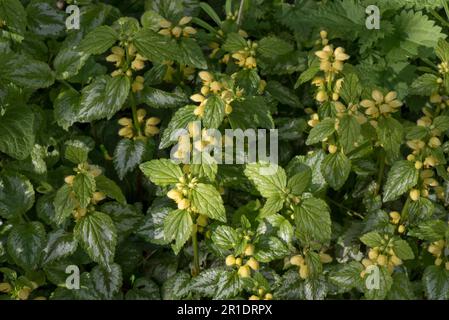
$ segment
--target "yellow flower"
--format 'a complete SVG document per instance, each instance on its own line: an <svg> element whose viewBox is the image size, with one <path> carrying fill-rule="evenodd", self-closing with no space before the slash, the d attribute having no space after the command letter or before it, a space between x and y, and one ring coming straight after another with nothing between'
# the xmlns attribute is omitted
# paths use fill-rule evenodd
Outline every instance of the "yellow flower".
<svg viewBox="0 0 449 320"><path fill-rule="evenodd" d="M341 46L333 50L332 46L328 45L321 50L314 53L320 60L320 70L331 73L337 73L343 70L343 62L351 58L345 52L345 51Z"/></svg>
<svg viewBox="0 0 449 320"><path fill-rule="evenodd" d="M382 93L378 90L374 90L372 93L372 100L366 99L360 102L360 105L366 109L364 113L373 118L378 118L381 114L386 115L392 113L397 112L402 105L402 103L397 98L397 93L393 91L390 92L384 97Z"/></svg>
<svg viewBox="0 0 449 320"><path fill-rule="evenodd" d="M182 17L178 23L178 25L185 25L191 22L192 18L193 17L187 16L183 16L185 17Z"/></svg>

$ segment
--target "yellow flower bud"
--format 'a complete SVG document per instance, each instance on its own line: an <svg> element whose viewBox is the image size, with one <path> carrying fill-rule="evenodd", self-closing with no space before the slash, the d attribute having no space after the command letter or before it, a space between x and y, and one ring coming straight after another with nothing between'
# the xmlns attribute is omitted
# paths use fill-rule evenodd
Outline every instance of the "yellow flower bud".
<svg viewBox="0 0 449 320"><path fill-rule="evenodd" d="M434 137L430 138L430 139L428 143L428 146L432 148L436 148L440 146L441 146L441 142L439 138L435 137Z"/></svg>
<svg viewBox="0 0 449 320"><path fill-rule="evenodd" d="M210 85L210 90L214 93L216 94L217 93L221 90L222 86L219 82L215 81L213 81Z"/></svg>
<svg viewBox="0 0 449 320"><path fill-rule="evenodd" d="M338 151L338 147L334 145L329 145L328 150L330 154L334 154Z"/></svg>
<svg viewBox="0 0 449 320"><path fill-rule="evenodd" d="M103 201L106 197L106 195L104 193L100 192L94 192L92 199L94 203L97 203Z"/></svg>
<svg viewBox="0 0 449 320"><path fill-rule="evenodd" d="M369 259L373 261L375 261L378 257L379 254L378 253L376 250L370 249L369 253L368 254Z"/></svg>
<svg viewBox="0 0 449 320"><path fill-rule="evenodd" d="M259 263L255 258L251 257L247 262L246 264L252 269L255 271L257 271L259 268Z"/></svg>
<svg viewBox="0 0 449 320"><path fill-rule="evenodd" d="M232 113L233 109L231 105L230 104L226 104L225 107L225 114L228 115Z"/></svg>
<svg viewBox="0 0 449 320"><path fill-rule="evenodd" d="M167 193L167 197L177 202L183 199L183 195L181 191L177 189L172 189Z"/></svg>
<svg viewBox="0 0 449 320"><path fill-rule="evenodd" d="M415 164L415 169L419 170L423 167L423 163L420 161L416 161Z"/></svg>
<svg viewBox="0 0 449 320"><path fill-rule="evenodd" d="M267 293L264 297L265 300L272 300L273 299L273 295L271 293Z"/></svg>
<svg viewBox="0 0 449 320"><path fill-rule="evenodd" d="M326 264L327 263L331 263L333 259L332 258L329 254L324 253L320 253L319 256L320 256L320 260L321 262Z"/></svg>
<svg viewBox="0 0 449 320"><path fill-rule="evenodd" d="M125 127L121 129L120 129L118 133L119 136L125 137L131 139L134 135L133 129L130 127Z"/></svg>
<svg viewBox="0 0 449 320"><path fill-rule="evenodd" d="M246 265L245 266L241 266L238 270L238 274L241 278L245 278L250 277L251 274L250 267Z"/></svg>
<svg viewBox="0 0 449 320"><path fill-rule="evenodd" d="M244 251L245 256L250 256L254 255L255 248L254 245L250 244L247 244Z"/></svg>
<svg viewBox="0 0 449 320"><path fill-rule="evenodd" d="M242 264L242 259L240 258L236 258L235 263L237 266L241 266Z"/></svg>
<svg viewBox="0 0 449 320"><path fill-rule="evenodd" d="M159 21L159 26L163 28L170 28L172 25L173 24L169 21L165 19L161 19L163 20Z"/></svg>
<svg viewBox="0 0 449 320"><path fill-rule="evenodd" d="M202 227L206 227L208 224L208 217L204 215L199 215L196 222L197 222L197 225Z"/></svg>
<svg viewBox="0 0 449 320"><path fill-rule="evenodd" d="M320 32L320 36L322 39L326 39L328 35L327 31L323 30L321 31Z"/></svg>
<svg viewBox="0 0 449 320"><path fill-rule="evenodd" d="M125 54L125 52L123 48L116 46L115 46L111 48L111 50L115 55L123 57Z"/></svg>
<svg viewBox="0 0 449 320"><path fill-rule="evenodd" d="M75 176L73 175L72 175L65 177L65 179L64 180L66 184L71 185L72 185L75 178Z"/></svg>
<svg viewBox="0 0 449 320"><path fill-rule="evenodd" d="M120 119L119 118L118 123L123 126L127 126L131 127L133 124L132 120L129 118L125 118L125 117Z"/></svg>
<svg viewBox="0 0 449 320"><path fill-rule="evenodd" d="M436 266L440 266L442 264L443 260L440 258L436 258L438 259L435 259L434 263Z"/></svg>
<svg viewBox="0 0 449 320"><path fill-rule="evenodd" d="M382 254L380 254L377 258L377 263L381 266L386 266L388 260L386 256Z"/></svg>
<svg viewBox="0 0 449 320"><path fill-rule="evenodd" d="M226 258L225 262L227 266L234 266L236 263L236 258L232 255L228 255Z"/></svg>
<svg viewBox="0 0 449 320"><path fill-rule="evenodd" d="M391 263L395 266L398 266L402 264L402 260L396 256L394 255L393 256L392 255L390 259Z"/></svg>
<svg viewBox="0 0 449 320"><path fill-rule="evenodd" d="M178 202L178 209L183 210L184 210L190 207L190 201L187 199L183 199Z"/></svg>
<svg viewBox="0 0 449 320"><path fill-rule="evenodd" d="M135 93L143 90L144 89L144 85L142 83L138 82L133 82L132 87L132 91Z"/></svg>
<svg viewBox="0 0 449 320"><path fill-rule="evenodd" d="M304 264L305 263L304 258L300 255L296 255L290 258L290 262L292 265L299 266Z"/></svg>
<svg viewBox="0 0 449 320"><path fill-rule="evenodd" d="M186 37L190 37L188 36L193 35L197 33L197 30L194 28L190 26L186 26L188 27L183 28L183 36Z"/></svg>
<svg viewBox="0 0 449 320"><path fill-rule="evenodd" d="M158 127L149 125L146 125L145 128L144 132L146 136L154 136L159 134L160 133L160 129Z"/></svg>
<svg viewBox="0 0 449 320"><path fill-rule="evenodd" d="M180 21L179 20L178 25L185 25L191 22L192 18L193 17L187 16L183 16L185 17L182 17Z"/></svg>
<svg viewBox="0 0 449 320"><path fill-rule="evenodd" d="M449 262L446 262L445 265L445 269L449 271Z"/></svg>
<svg viewBox="0 0 449 320"><path fill-rule="evenodd" d="M299 269L299 274L301 279L307 279L309 275L309 270L308 266L304 264L305 265L301 265Z"/></svg>
<svg viewBox="0 0 449 320"><path fill-rule="evenodd" d="M253 296L250 296L249 300L259 300L261 299L257 296L255 295L251 295Z"/></svg>
<svg viewBox="0 0 449 320"><path fill-rule="evenodd" d="M3 293L7 293L11 292L12 288L12 287L9 283L3 282L5 283L0 283L0 292Z"/></svg>
<svg viewBox="0 0 449 320"><path fill-rule="evenodd" d="M175 27L171 30L171 34L177 38L179 38L181 36L183 29L180 27L177 26Z"/></svg>
<svg viewBox="0 0 449 320"><path fill-rule="evenodd" d="M418 201L420 197L420 191L416 189L412 189L409 194L410 198L414 201Z"/></svg>
<svg viewBox="0 0 449 320"><path fill-rule="evenodd" d="M403 233L404 233L406 229L404 225L400 225L398 228L398 232L402 234Z"/></svg>
<svg viewBox="0 0 449 320"><path fill-rule="evenodd" d="M27 300L32 290L30 289L32 288L27 287L23 287L18 293L18 298L21 300Z"/></svg>
<svg viewBox="0 0 449 320"><path fill-rule="evenodd" d="M138 71L144 69L145 65L144 61L137 59L136 59L132 62L131 67L134 70L136 70Z"/></svg>

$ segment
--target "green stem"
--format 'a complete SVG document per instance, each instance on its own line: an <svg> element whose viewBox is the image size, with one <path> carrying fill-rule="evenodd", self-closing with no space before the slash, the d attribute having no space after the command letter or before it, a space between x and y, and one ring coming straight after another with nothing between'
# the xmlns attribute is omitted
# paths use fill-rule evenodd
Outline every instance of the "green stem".
<svg viewBox="0 0 449 320"><path fill-rule="evenodd" d="M77 93L79 92L71 85L66 81L64 80L60 80L61 83L69 89Z"/></svg>
<svg viewBox="0 0 449 320"><path fill-rule="evenodd" d="M375 194L376 196L379 192L381 187L385 169L385 159L386 155L384 150L382 149L380 150L379 161L379 171L377 179L377 185Z"/></svg>
<svg viewBox="0 0 449 320"><path fill-rule="evenodd" d="M136 130L139 137L142 136L141 128L138 120L136 103L135 96L133 92L130 92L130 100L132 112L134 126Z"/></svg>
<svg viewBox="0 0 449 320"><path fill-rule="evenodd" d="M408 195L405 205L404 203L404 206L401 212L401 220L406 220L408 216L408 208L410 204L411 199Z"/></svg>
<svg viewBox="0 0 449 320"><path fill-rule="evenodd" d="M194 257L193 258L193 267L192 274L193 276L197 276L200 272L199 256L199 252L197 234L197 226L198 225L194 224L192 230L192 237L193 253Z"/></svg>
<svg viewBox="0 0 449 320"><path fill-rule="evenodd" d="M243 14L243 12L245 0L241 0L239 9L237 21L237 25L240 26L242 22Z"/></svg>
<svg viewBox="0 0 449 320"><path fill-rule="evenodd" d="M326 199L334 205L342 209L347 211L347 213L351 216L356 216L362 219L364 219L364 216L357 212L356 212L341 204L328 197Z"/></svg>

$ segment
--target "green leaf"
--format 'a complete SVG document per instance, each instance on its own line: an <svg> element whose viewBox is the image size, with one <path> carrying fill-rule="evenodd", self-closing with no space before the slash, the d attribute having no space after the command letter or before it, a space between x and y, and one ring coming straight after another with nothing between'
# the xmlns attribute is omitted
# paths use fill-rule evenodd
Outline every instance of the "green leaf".
<svg viewBox="0 0 449 320"><path fill-rule="evenodd" d="M103 77L98 77L89 85L83 88L81 97L80 106L77 115L77 121L82 122L89 122L106 118L110 119L121 109L127 98L131 87L129 78L125 76L112 77L108 76L101 76Z"/></svg>
<svg viewBox="0 0 449 320"><path fill-rule="evenodd" d="M240 237L236 230L229 226L222 225L222 226L217 227L212 233L211 239L217 246L225 250L229 250L237 247L241 240L241 235Z"/></svg>
<svg viewBox="0 0 449 320"><path fill-rule="evenodd" d="M195 40L191 38L182 38L179 44L182 55L181 62L184 64L200 69L207 69L207 62L204 56L203 52L201 48Z"/></svg>
<svg viewBox="0 0 449 320"><path fill-rule="evenodd" d="M103 193L108 197L115 200L120 203L122 204L126 204L126 199L122 191L118 185L112 180L103 175L99 175L95 179L96 190Z"/></svg>
<svg viewBox="0 0 449 320"><path fill-rule="evenodd" d="M162 62L165 60L173 60L180 61L183 56L175 42L169 37L164 36L157 33L151 30L147 29L142 29L134 35L133 39L133 43L137 49L140 54L151 61Z"/></svg>
<svg viewBox="0 0 449 320"><path fill-rule="evenodd" d="M415 169L414 163L409 161L399 161L394 163L388 174L387 181L384 188L384 194L383 201L385 202L392 201L397 199L403 194L408 191L415 186L418 182L419 175L419 171Z"/></svg>
<svg viewBox="0 0 449 320"><path fill-rule="evenodd" d="M27 23L27 19L26 12L23 6L19 0L0 0L0 15L1 19L5 21L8 28L11 31L18 34L23 35L25 31Z"/></svg>
<svg viewBox="0 0 449 320"><path fill-rule="evenodd" d="M85 64L89 56L88 54L76 51L72 49L63 49L59 51L54 60L53 64L55 71L56 79L61 80L65 80L74 76L78 74L78 73Z"/></svg>
<svg viewBox="0 0 449 320"><path fill-rule="evenodd" d="M359 101L361 93L362 93L362 87L360 83L360 81L357 75L353 73L351 73L345 76L339 93L342 98L347 105L356 103ZM343 125L340 126L343 128Z"/></svg>
<svg viewBox="0 0 449 320"><path fill-rule="evenodd" d="M351 171L351 161L347 158L345 154L341 152L336 153L327 155L323 161L321 167L321 172L329 185L335 190L341 189L347 180Z"/></svg>
<svg viewBox="0 0 449 320"><path fill-rule="evenodd" d="M246 41L240 34L236 33L231 33L229 34L228 34L225 42L223 46L223 49L230 52L236 52L242 50L244 50L247 45Z"/></svg>
<svg viewBox="0 0 449 320"><path fill-rule="evenodd" d="M340 140L339 140L345 154L347 154L352 151L357 147L357 142L359 141L361 133L361 127L355 117L349 115L345 115L340 121L338 133Z"/></svg>
<svg viewBox="0 0 449 320"><path fill-rule="evenodd" d="M394 273L392 276L393 280L393 284L388 294L387 299L392 300L416 300L417 298L415 294L413 284L405 273Z"/></svg>
<svg viewBox="0 0 449 320"><path fill-rule="evenodd" d="M171 184L175 184L179 182L179 178L183 176L183 174L179 166L170 160L168 159L160 159L158 160L154 160L141 164L140 168L142 171L154 184L162 186L166 186Z"/></svg>
<svg viewBox="0 0 449 320"><path fill-rule="evenodd" d="M262 237L256 244L256 250L254 256L257 261L265 263L285 257L289 252L287 245L281 240L276 237Z"/></svg>
<svg viewBox="0 0 449 320"><path fill-rule="evenodd" d="M440 58L441 61L445 62L449 62L449 43L445 40L442 37L440 40L439 38L438 44L435 50L436 55Z"/></svg>
<svg viewBox="0 0 449 320"><path fill-rule="evenodd" d="M171 137L175 132L180 129L186 129L189 123L193 122L197 120L197 116L193 112L197 106L193 105L188 105L178 110L173 116L167 128L163 132L160 144L158 149L163 149L168 147L173 144L177 141L177 137ZM171 140L174 138L176 140Z"/></svg>
<svg viewBox="0 0 449 320"><path fill-rule="evenodd" d="M29 156L33 148L35 141L35 135L34 128L35 116L29 107L15 106L6 109L6 112L2 115L0 111L0 152L6 153L8 155L19 160L24 160Z"/></svg>
<svg viewBox="0 0 449 320"><path fill-rule="evenodd" d="M428 95L438 91L439 85L437 81L438 77L436 75L430 74L423 74L414 80L410 88L410 93L415 95L424 96L428 96Z"/></svg>
<svg viewBox="0 0 449 320"><path fill-rule="evenodd" d="M213 95L207 99L203 121L205 128L218 128L223 121L225 114L225 104L223 100L217 95Z"/></svg>
<svg viewBox="0 0 449 320"><path fill-rule="evenodd" d="M189 295L189 291L191 276L185 272L182 271L177 273L163 283L161 290L162 300L179 300Z"/></svg>
<svg viewBox="0 0 449 320"><path fill-rule="evenodd" d="M302 195L304 191L308 188L311 182L312 178L312 172L311 170L307 168L307 169L301 172L296 174L292 177L288 179L287 187L290 191L291 194L298 196Z"/></svg>
<svg viewBox="0 0 449 320"><path fill-rule="evenodd" d="M41 61L35 60L27 56L10 52L8 53L0 52L0 70L3 70L0 74L0 79L4 79L9 82L10 81L19 86L33 89L46 88L50 86L54 83L54 73L47 64Z"/></svg>
<svg viewBox="0 0 449 320"><path fill-rule="evenodd" d="M166 217L173 209L168 203L159 201L157 198L148 209L146 215L141 223L141 225L136 232L138 236L149 242L160 245L167 245L170 241L165 240L164 229L164 221Z"/></svg>
<svg viewBox="0 0 449 320"><path fill-rule="evenodd" d="M287 54L293 50L293 46L289 43L279 38L272 36L263 38L258 42L257 53L265 57L274 57Z"/></svg>
<svg viewBox="0 0 449 320"><path fill-rule="evenodd" d="M270 196L265 203L264 206L261 211L259 218L262 218L267 217L278 212L283 208L285 200L282 196L281 194L275 194L271 196Z"/></svg>
<svg viewBox="0 0 449 320"><path fill-rule="evenodd" d="M46 241L46 233L43 225L39 222L31 222L14 226L9 235L7 245L9 254L17 265L27 270L34 270L38 268L42 254Z"/></svg>
<svg viewBox="0 0 449 320"><path fill-rule="evenodd" d="M299 87L303 84L313 79L320 70L319 62L314 64L312 64L306 71L302 72L294 86L295 89Z"/></svg>
<svg viewBox="0 0 449 320"><path fill-rule="evenodd" d="M109 202L102 205L100 210L109 216L113 220L117 230L118 237L124 237L135 231L140 224L143 218L143 214L135 207L131 205L116 203L118 202Z"/></svg>
<svg viewBox="0 0 449 320"><path fill-rule="evenodd" d="M449 271L444 268L439 267L435 266L428 266L425 270L423 276L422 281L426 297L431 300L449 300Z"/></svg>
<svg viewBox="0 0 449 320"><path fill-rule="evenodd" d="M48 3L42 2L35 2L29 4L26 9L27 15L27 19L28 27L29 31L38 36L47 37L57 37L62 35L66 29L65 20L66 16L62 11L55 8Z"/></svg>
<svg viewBox="0 0 449 320"><path fill-rule="evenodd" d="M113 159L114 167L120 179L123 180L127 174L133 171L144 161L150 159L153 151L152 139L147 141L143 139L129 140L131 139L121 139L117 145L114 151Z"/></svg>
<svg viewBox="0 0 449 320"><path fill-rule="evenodd" d="M156 12L152 10L145 11L141 18L141 23L144 28L148 28L155 32L159 31L160 27L160 21L164 19L161 15Z"/></svg>
<svg viewBox="0 0 449 320"><path fill-rule="evenodd" d="M232 129L240 129L244 130L256 127L270 129L274 128L274 123L268 106L263 97L257 96L252 97L248 97L242 101L234 101L231 105L233 109L232 113L228 115L229 121L231 125Z"/></svg>
<svg viewBox="0 0 449 320"><path fill-rule="evenodd" d="M198 211L198 212L211 218L222 222L226 222L226 216L225 209L223 205L223 201L219 193L214 186L208 184L198 183L195 188L191 191L192 197L192 204Z"/></svg>
<svg viewBox="0 0 449 320"><path fill-rule="evenodd" d="M372 248L374 247L378 247L382 245L383 239L381 235L377 232L370 232L368 233L363 235L360 239L364 244Z"/></svg>
<svg viewBox="0 0 449 320"><path fill-rule="evenodd" d="M260 193L263 197L268 198L275 195L282 194L285 192L285 188L287 184L287 178L284 169L276 165L269 166L269 164L258 162L260 163L252 163L247 165L244 172L247 177L252 181L256 188Z"/></svg>
<svg viewBox="0 0 449 320"><path fill-rule="evenodd" d="M412 229L409 234L420 239L426 240L432 242L437 241L444 238L448 228L447 224L445 222L438 220L431 220L420 223L416 229Z"/></svg>
<svg viewBox="0 0 449 320"><path fill-rule="evenodd" d="M75 177L73 183L73 190L81 208L85 208L89 205L96 188L95 180L91 173L78 173Z"/></svg>
<svg viewBox="0 0 449 320"><path fill-rule="evenodd" d="M78 202L73 191L71 187L67 185L63 185L57 192L54 201L55 215L54 219L55 219L56 224L60 225L67 219L78 206Z"/></svg>
<svg viewBox="0 0 449 320"><path fill-rule="evenodd" d="M317 242L324 244L329 242L331 235L331 220L328 207L325 201L315 198L308 198L301 201L299 205L295 207L295 211L294 213L299 235L302 241L306 243Z"/></svg>
<svg viewBox="0 0 449 320"><path fill-rule="evenodd" d="M298 108L302 107L302 104L296 93L288 87L284 86L280 82L276 81L268 81L267 85L265 90L275 99L281 103L281 104L289 106L294 108Z"/></svg>
<svg viewBox="0 0 449 320"><path fill-rule="evenodd" d="M212 298L215 294L220 279L225 271L221 268L210 268L204 270L197 276L193 278L190 287L191 291L200 295L206 297Z"/></svg>
<svg viewBox="0 0 449 320"><path fill-rule="evenodd" d="M44 253L43 264L49 264L62 258L64 258L72 254L76 251L77 247L77 242L74 238L72 233L68 233L62 229L58 229L48 234L48 240L43 252Z"/></svg>
<svg viewBox="0 0 449 320"><path fill-rule="evenodd" d="M65 158L75 164L79 164L87 161L88 159L88 155L91 150L91 148L84 142L80 140L70 140L65 142Z"/></svg>
<svg viewBox="0 0 449 320"><path fill-rule="evenodd" d="M405 260L409 260L414 258L415 257L413 252L410 246L407 242L407 241L401 239L397 239L394 241L394 245L393 249L395 253L400 259Z"/></svg>
<svg viewBox="0 0 449 320"><path fill-rule="evenodd" d="M381 300L385 299L385 298L393 284L393 280L386 267L376 267L379 272L378 273L379 280L378 284L379 284L378 288L374 287L370 289L369 290L366 286L365 289L365 296L367 299L376 300ZM377 272L374 270L370 272Z"/></svg>
<svg viewBox="0 0 449 320"><path fill-rule="evenodd" d="M239 294L243 287L243 283L241 279L235 271L228 271L222 273L219 279L215 295L212 299L228 299L233 298Z"/></svg>
<svg viewBox="0 0 449 320"><path fill-rule="evenodd" d="M19 174L5 171L0 174L0 215L2 218L9 219L17 218L23 215L32 208L35 200L35 193L32 185L26 177Z"/></svg>
<svg viewBox="0 0 449 320"><path fill-rule="evenodd" d="M66 131L71 126L77 121L77 116L79 112L80 104L80 94L73 90L67 89L69 90L63 90L56 98L53 105L54 107L54 113L55 119L59 125Z"/></svg>
<svg viewBox="0 0 449 320"><path fill-rule="evenodd" d="M436 117L433 119L433 123L432 123L435 128L443 133L449 130L449 116L445 115L441 115L441 116Z"/></svg>
<svg viewBox="0 0 449 320"><path fill-rule="evenodd" d="M112 47L118 39L118 35L116 31L112 28L108 26L99 26L85 36L85 37L80 43L76 50L88 54L93 54L97 55L102 54Z"/></svg>
<svg viewBox="0 0 449 320"><path fill-rule="evenodd" d="M387 155L387 159L390 163L394 161L399 157L400 151L400 147L402 143L404 134L402 124L392 117L384 118L386 117L381 117L378 122L377 132L379 140L382 146L385 150Z"/></svg>
<svg viewBox="0 0 449 320"><path fill-rule="evenodd" d="M90 273L91 279L92 277L93 286L96 292L102 300L112 300L117 293L121 290L123 284L122 273L121 267L117 264L113 263L108 270L100 266L96 266Z"/></svg>
<svg viewBox="0 0 449 320"><path fill-rule="evenodd" d="M330 118L329 119L325 119L319 123L311 130L306 142L307 145L312 145L322 141L331 135L335 132L335 120Z"/></svg>
<svg viewBox="0 0 449 320"><path fill-rule="evenodd" d="M148 105L153 108L174 108L181 107L188 103L188 101L185 96L178 93L172 93L168 92L158 89L150 87L146 87L138 93L137 98L139 102L144 103Z"/></svg>
<svg viewBox="0 0 449 320"><path fill-rule="evenodd" d="M174 210L169 213L166 217L164 223L164 231L165 239L170 242L174 240L176 241L172 248L177 255L190 237L192 232L193 224L191 216L189 212L185 210Z"/></svg>
<svg viewBox="0 0 449 320"><path fill-rule="evenodd" d="M114 257L117 241L117 234L115 226L111 218L105 214L100 212L94 212L88 214L80 220L77 223L74 229L74 233L75 237L82 246L86 252L93 261L98 263L106 269L110 270Z"/></svg>
<svg viewBox="0 0 449 320"><path fill-rule="evenodd" d="M158 285L153 281L149 279L142 278L138 278L134 283L133 289L129 290L126 294L126 300L161 300L160 293L160 289Z"/></svg>
<svg viewBox="0 0 449 320"><path fill-rule="evenodd" d="M360 288L364 285L363 280L360 276L360 274L364 269L363 265L356 261L351 261L351 262L339 265L339 268L332 272L329 276L330 282L340 288L347 290L354 288Z"/></svg>

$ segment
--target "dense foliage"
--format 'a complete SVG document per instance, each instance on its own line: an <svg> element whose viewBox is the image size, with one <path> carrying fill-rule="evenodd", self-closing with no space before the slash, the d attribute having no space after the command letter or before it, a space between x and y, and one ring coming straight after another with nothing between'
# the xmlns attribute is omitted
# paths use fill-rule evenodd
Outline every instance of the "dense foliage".
<svg viewBox="0 0 449 320"><path fill-rule="evenodd" d="M449 43L445 40L449 25L446 1L400 0L298 0L294 1L272 0L145 0L123 1L69 0L0 0L0 299L320 299L449 299L449 167ZM266 163L218 164L210 158L200 164L178 164L170 160L172 145L179 144L172 156L181 159L191 151L190 136L171 139L178 128L195 135L194 121L200 121L203 129L193 147L200 150L216 142L205 129L279 129L279 161L271 175L262 174ZM381 12L380 29L367 29L367 6L376 4ZM80 9L79 29L68 28L66 8L73 3ZM68 287L68 280L80 269L80 289Z"/></svg>

